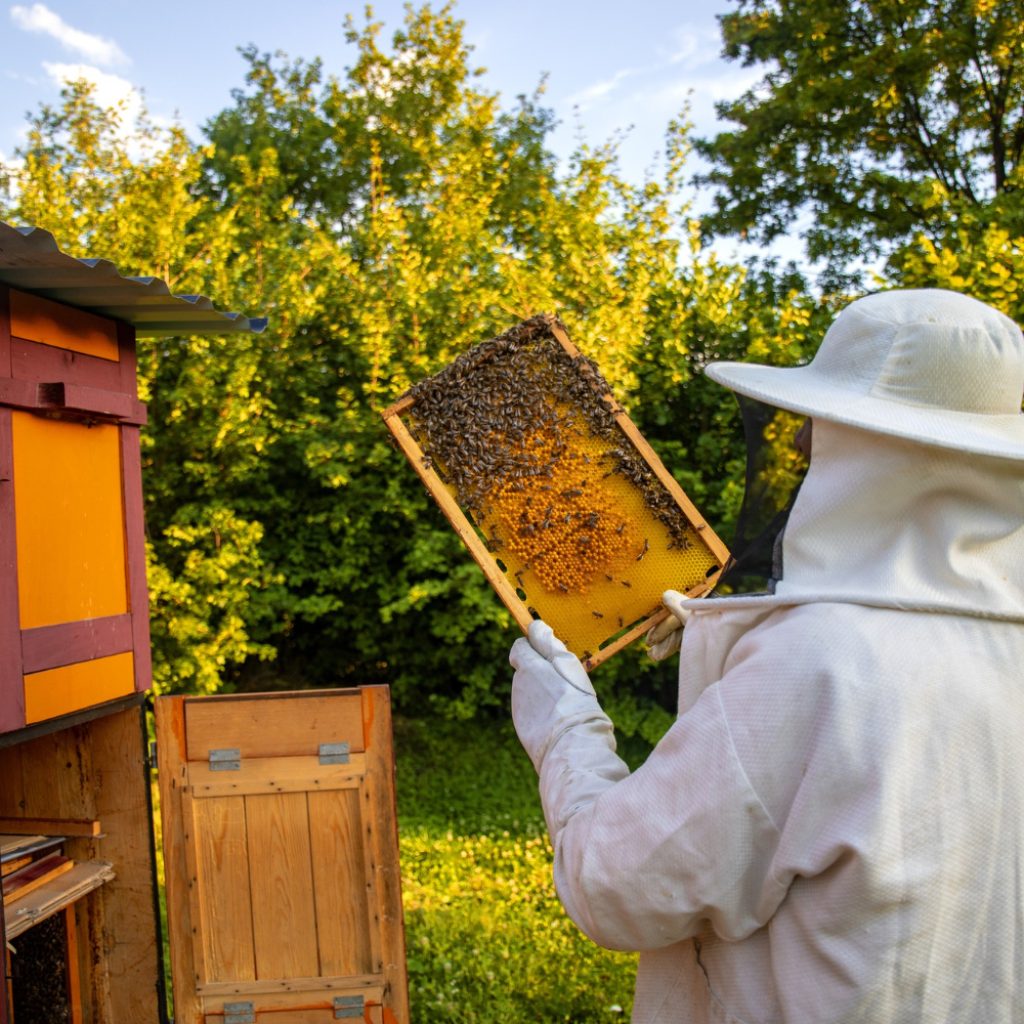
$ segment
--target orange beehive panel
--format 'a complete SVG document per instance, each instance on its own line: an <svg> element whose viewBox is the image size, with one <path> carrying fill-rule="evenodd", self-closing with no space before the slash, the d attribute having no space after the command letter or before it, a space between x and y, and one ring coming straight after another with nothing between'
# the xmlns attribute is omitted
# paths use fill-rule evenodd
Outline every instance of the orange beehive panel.
<svg viewBox="0 0 1024 1024"><path fill-rule="evenodd" d="M10 334L15 337L77 352L116 362L120 357L115 321L38 296L13 289L9 292L10 314Z"/></svg>
<svg viewBox="0 0 1024 1024"><path fill-rule="evenodd" d="M384 415L399 443L519 623L524 629L532 617L542 617L590 668L641 634L661 613L661 593L669 587L697 596L708 591L724 565L727 551L617 403L593 363L579 355L554 317L536 317L463 355L442 372L420 384Z"/></svg>
<svg viewBox="0 0 1024 1024"><path fill-rule="evenodd" d="M51 419L30 413L14 412L12 418L15 488L15 502L20 618L22 629L125 613L128 609L119 427L113 424L87 424Z"/></svg>

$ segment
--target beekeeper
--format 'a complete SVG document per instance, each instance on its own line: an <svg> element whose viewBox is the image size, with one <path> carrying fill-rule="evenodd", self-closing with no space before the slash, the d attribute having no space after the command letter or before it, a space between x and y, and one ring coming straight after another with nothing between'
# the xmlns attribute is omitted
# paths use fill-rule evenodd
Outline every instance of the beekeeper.
<svg viewBox="0 0 1024 1024"><path fill-rule="evenodd" d="M513 721L539 775L543 807L555 852L554 881L567 912L586 934L605 947L640 951L633 1022L699 1022L891 1024L1024 1022L1024 759L1024 341L1010 319L969 297L939 290L876 293L851 303L833 323L812 363L796 368L714 363L708 375L735 391L812 418L813 457L782 537L782 573L771 594L705 599L683 608L677 594L665 598L687 622L680 663L679 718L643 765L631 774L615 753L613 730L579 661L538 621L514 647Z"/></svg>

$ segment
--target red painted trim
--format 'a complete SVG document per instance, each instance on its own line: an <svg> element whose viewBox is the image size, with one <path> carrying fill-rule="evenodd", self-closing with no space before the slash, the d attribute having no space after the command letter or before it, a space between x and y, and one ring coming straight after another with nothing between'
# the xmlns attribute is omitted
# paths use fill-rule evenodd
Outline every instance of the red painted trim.
<svg viewBox="0 0 1024 1024"><path fill-rule="evenodd" d="M131 650L133 643L131 614L119 615L34 628L21 631L23 670L25 674L42 671L66 665L116 654Z"/></svg>
<svg viewBox="0 0 1024 1024"><path fill-rule="evenodd" d="M39 397L45 408L66 409L73 412L92 413L107 417L113 417L123 422L140 425L146 422L146 407L130 395L64 382L37 384Z"/></svg>
<svg viewBox="0 0 1024 1024"><path fill-rule="evenodd" d="M10 330L9 291L7 287L0 285L0 378L9 378L11 374Z"/></svg>
<svg viewBox="0 0 1024 1024"><path fill-rule="evenodd" d="M25 724L25 716L20 637L20 621L17 564L17 539L15 533L14 485L13 474L13 442L10 410L0 407L0 733L20 728Z"/></svg>
<svg viewBox="0 0 1024 1024"><path fill-rule="evenodd" d="M121 432L124 516L128 575L128 593L132 627L136 690L147 690L152 684L152 667L150 641L148 592L146 572L145 536L139 427L123 425Z"/></svg>
<svg viewBox="0 0 1024 1024"><path fill-rule="evenodd" d="M11 356L12 376L17 379L41 383L58 381L115 392L123 393L121 382L121 371L119 363L56 347L11 337Z"/></svg>
<svg viewBox="0 0 1024 1024"><path fill-rule="evenodd" d="M119 364L121 372L121 385L120 390L133 398L137 398L137 365L135 327L130 324L118 320L116 323L119 352Z"/></svg>

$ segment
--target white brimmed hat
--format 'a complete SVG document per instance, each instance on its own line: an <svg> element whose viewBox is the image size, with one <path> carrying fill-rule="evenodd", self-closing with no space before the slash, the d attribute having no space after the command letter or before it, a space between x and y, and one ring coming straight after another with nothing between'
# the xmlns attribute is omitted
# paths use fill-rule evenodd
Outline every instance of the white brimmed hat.
<svg viewBox="0 0 1024 1024"><path fill-rule="evenodd" d="M805 366L781 368L755 364L723 362L709 364L706 371L713 380L743 395L796 412L944 448L1014 459L1024 459L1024 415L1020 412L1024 387L1024 337L1017 325L1004 314L971 297L940 289L886 291L866 296L847 305L829 328L814 359Z"/></svg>

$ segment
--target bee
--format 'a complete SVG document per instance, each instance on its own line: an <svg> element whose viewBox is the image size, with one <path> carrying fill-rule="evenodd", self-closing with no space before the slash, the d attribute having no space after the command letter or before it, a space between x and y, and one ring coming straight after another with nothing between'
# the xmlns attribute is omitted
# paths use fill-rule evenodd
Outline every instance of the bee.
<svg viewBox="0 0 1024 1024"><path fill-rule="evenodd" d="M649 542L645 537L643 547L640 553L635 560L641 561L645 556L649 549Z"/></svg>
<svg viewBox="0 0 1024 1024"><path fill-rule="evenodd" d="M596 618L599 619L603 619L603 613L596 611L592 611L592 615Z"/></svg>
<svg viewBox="0 0 1024 1024"><path fill-rule="evenodd" d="M624 580L620 581L622 585L623 586L627 588L631 588L631 583L627 580Z"/></svg>
<svg viewBox="0 0 1024 1024"><path fill-rule="evenodd" d="M625 521L619 525L615 531L617 535L621 535L625 528Z"/></svg>

